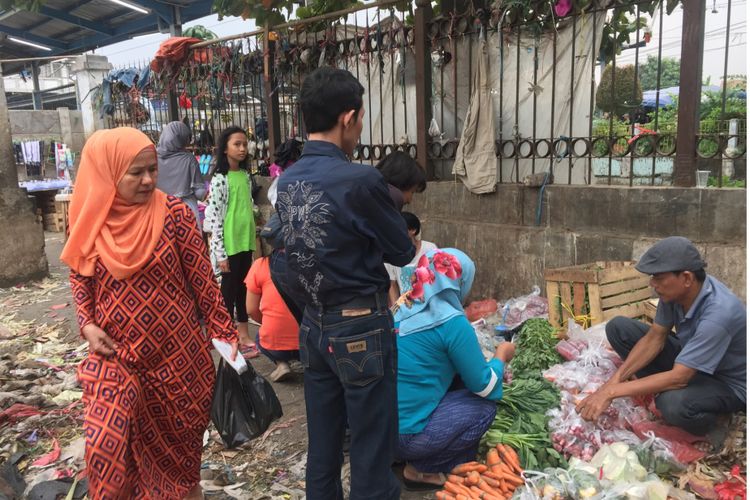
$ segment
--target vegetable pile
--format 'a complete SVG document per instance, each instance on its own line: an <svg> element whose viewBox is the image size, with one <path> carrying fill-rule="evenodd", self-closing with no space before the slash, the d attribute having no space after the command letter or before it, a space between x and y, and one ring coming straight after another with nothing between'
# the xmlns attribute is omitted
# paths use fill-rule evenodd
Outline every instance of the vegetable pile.
<svg viewBox="0 0 750 500"><path fill-rule="evenodd" d="M537 378L541 376L541 372L553 365L561 362L562 358L556 349L558 340L555 329L547 320L540 318L532 318L525 322L516 340L517 348L517 353L510 364L515 379L528 378Z"/></svg>
<svg viewBox="0 0 750 500"><path fill-rule="evenodd" d="M561 456L552 445L546 412L551 408L558 407L560 403L559 392L554 385L542 379L517 379L512 385L505 385L503 399L498 402L498 409L495 419L487 433L481 438L484 449L501 444L509 445L518 450L521 466L525 469L537 470L541 467L557 467L563 461Z"/></svg>
<svg viewBox="0 0 750 500"><path fill-rule="evenodd" d="M504 500L510 498L518 487L524 484L524 480L518 455L511 447L500 444L489 449L486 455L486 465L475 461L462 464L454 468L448 476L442 490L436 493L436 499L441 500L455 500L459 498L490 500Z"/></svg>

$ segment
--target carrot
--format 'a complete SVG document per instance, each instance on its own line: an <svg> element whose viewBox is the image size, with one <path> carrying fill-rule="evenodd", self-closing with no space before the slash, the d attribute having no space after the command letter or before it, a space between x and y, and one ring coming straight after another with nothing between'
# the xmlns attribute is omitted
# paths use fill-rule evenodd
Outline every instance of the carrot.
<svg viewBox="0 0 750 500"><path fill-rule="evenodd" d="M502 444L497 444L495 448L498 452L499 456L501 459L501 464L498 466L505 466L509 472L514 472L515 470L511 460L507 455L505 450L505 446Z"/></svg>
<svg viewBox="0 0 750 500"><path fill-rule="evenodd" d="M477 461L468 462L457 466L450 472L453 474L460 475L464 475L471 471L476 470L476 467L480 465Z"/></svg>
<svg viewBox="0 0 750 500"><path fill-rule="evenodd" d="M501 461L499 454L496 448L490 448L486 455L486 465L491 468L495 465L500 463Z"/></svg>
<svg viewBox="0 0 750 500"><path fill-rule="evenodd" d="M446 491L452 494L456 495L461 494L465 494L464 488L460 485L459 484L448 481L443 485L445 490Z"/></svg>
<svg viewBox="0 0 750 500"><path fill-rule="evenodd" d="M447 481L458 484L464 484L464 480L465 478L466 477L453 474L448 474L446 477Z"/></svg>
<svg viewBox="0 0 750 500"><path fill-rule="evenodd" d="M471 486L471 490L477 499L486 500L500 500L500 497L493 495L495 494L490 494L480 489L476 486Z"/></svg>
<svg viewBox="0 0 750 500"><path fill-rule="evenodd" d="M490 476L486 473L481 476L481 479L494 488L499 488L500 482L500 481Z"/></svg>
<svg viewBox="0 0 750 500"><path fill-rule="evenodd" d="M511 490L509 483L508 483L504 480L500 480L499 483L499 489L503 494L507 496L511 496L513 490Z"/></svg>
<svg viewBox="0 0 750 500"><path fill-rule="evenodd" d="M455 496L449 493L444 490L442 490L435 493L436 500L456 500Z"/></svg>
<svg viewBox="0 0 750 500"><path fill-rule="evenodd" d="M519 476L517 475L503 474L500 476L506 481L517 486L518 486L524 483L524 480Z"/></svg>
<svg viewBox="0 0 750 500"><path fill-rule="evenodd" d="M523 470L520 465L520 461L518 456L514 449L509 446L504 446L504 455L505 461L515 469L519 474L523 472Z"/></svg>
<svg viewBox="0 0 750 500"><path fill-rule="evenodd" d="M487 466L483 464L479 464L478 462L469 462L455 467L451 472L452 474L461 475L465 475L470 472L475 471L481 473L485 472L487 470Z"/></svg>
<svg viewBox="0 0 750 500"><path fill-rule="evenodd" d="M501 478L499 475L499 473L491 470L488 470L481 475L488 477L489 477L496 480L500 480Z"/></svg>
<svg viewBox="0 0 750 500"><path fill-rule="evenodd" d="M475 471L472 471L467 474L465 484L470 485L476 485L480 482L480 477L479 473Z"/></svg>
<svg viewBox="0 0 750 500"><path fill-rule="evenodd" d="M515 473L515 470L507 463L501 460L498 464L497 464L490 468L494 472L505 472L511 474Z"/></svg>
<svg viewBox="0 0 750 500"><path fill-rule="evenodd" d="M471 500L466 495L462 494L458 494L456 497L456 500Z"/></svg>
<svg viewBox="0 0 750 500"><path fill-rule="evenodd" d="M480 481L477 486L478 488L488 494L495 496L498 496L502 493L497 490L491 486L485 481Z"/></svg>
<svg viewBox="0 0 750 500"><path fill-rule="evenodd" d="M466 487L462 484L452 482L448 481L443 485L445 490L452 494L457 495L461 494L465 495L471 499L471 491Z"/></svg>

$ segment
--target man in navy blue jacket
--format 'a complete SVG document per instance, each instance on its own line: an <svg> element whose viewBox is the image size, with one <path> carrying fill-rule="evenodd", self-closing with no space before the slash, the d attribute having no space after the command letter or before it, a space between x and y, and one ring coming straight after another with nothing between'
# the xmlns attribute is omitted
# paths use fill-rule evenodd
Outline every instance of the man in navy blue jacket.
<svg viewBox="0 0 750 500"><path fill-rule="evenodd" d="M389 279L383 261L398 266L408 264L416 253L404 222L391 199L386 182L375 168L353 163L348 160L359 140L363 124L363 87L348 71L321 67L306 78L301 89L300 102L308 137L301 158L279 178L276 208L281 219L287 260L287 279L291 294L306 306L300 330L300 358L305 368L304 385L308 425L308 456L306 476L307 500L343 500L341 481L342 445L347 415L350 428L351 500L397 500L400 495L400 485L390 469L397 443L398 429L396 386L397 363L393 320L388 308Z"/></svg>

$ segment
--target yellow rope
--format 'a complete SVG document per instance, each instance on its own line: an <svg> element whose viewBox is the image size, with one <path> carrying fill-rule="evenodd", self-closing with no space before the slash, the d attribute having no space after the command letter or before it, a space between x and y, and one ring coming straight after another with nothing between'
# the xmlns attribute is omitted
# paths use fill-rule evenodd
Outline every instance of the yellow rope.
<svg viewBox="0 0 750 500"><path fill-rule="evenodd" d="M590 328L592 321L592 316L588 314L582 314L576 315L570 305L567 305L560 295L555 297L560 299L561 307L573 318L576 323L580 325L585 329Z"/></svg>

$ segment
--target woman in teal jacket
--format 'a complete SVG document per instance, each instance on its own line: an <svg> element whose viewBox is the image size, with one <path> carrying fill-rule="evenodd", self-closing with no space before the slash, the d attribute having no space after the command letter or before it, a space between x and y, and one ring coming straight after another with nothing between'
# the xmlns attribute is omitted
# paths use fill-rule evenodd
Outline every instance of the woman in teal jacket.
<svg viewBox="0 0 750 500"><path fill-rule="evenodd" d="M398 459L406 462L404 470L404 485L407 490L430 489L444 482L446 473L459 464L475 459L480 438L490 426L496 413L496 401L502 398L504 365L511 360L515 351L513 343L501 343L490 361L485 360L473 329L465 315L462 304L471 289L475 272L475 265L465 253L455 249L431 250L421 258L413 276L407 304L401 305L395 316L398 327L398 386L399 436ZM449 390L457 374L463 383L461 389Z"/></svg>

